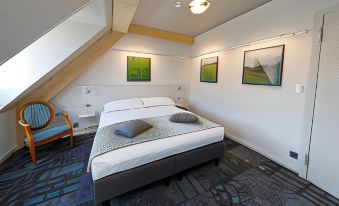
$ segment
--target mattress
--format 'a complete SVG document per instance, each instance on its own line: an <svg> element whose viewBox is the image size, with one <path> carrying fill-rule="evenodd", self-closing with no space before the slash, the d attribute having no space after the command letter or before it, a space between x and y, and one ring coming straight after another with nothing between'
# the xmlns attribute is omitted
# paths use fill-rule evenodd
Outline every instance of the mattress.
<svg viewBox="0 0 339 206"><path fill-rule="evenodd" d="M94 181L110 175L127 170L155 161L174 155L214 143L222 141L224 136L224 127L218 127L186 134L156 140L130 146L111 151L94 158L91 164L91 172ZM100 119L99 128L112 124L130 120L161 116L169 115L180 112L187 112L174 106L159 106L155 107L151 107L119 111L109 112L103 112Z"/></svg>

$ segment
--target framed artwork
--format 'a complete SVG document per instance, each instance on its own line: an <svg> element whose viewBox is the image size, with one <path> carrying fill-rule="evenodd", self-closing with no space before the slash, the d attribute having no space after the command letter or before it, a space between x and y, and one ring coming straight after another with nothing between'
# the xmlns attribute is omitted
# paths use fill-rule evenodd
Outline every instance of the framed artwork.
<svg viewBox="0 0 339 206"><path fill-rule="evenodd" d="M243 73L242 84L260 85L277 86L281 86L282 82L282 73L283 69L284 55L285 45L281 45L279 46L271 47L254 50L249 51L245 51L244 56Z"/></svg>
<svg viewBox="0 0 339 206"><path fill-rule="evenodd" d="M215 83L217 83L218 73L218 56L215 57L206 58L202 58L201 60L200 77L200 82Z"/></svg>
<svg viewBox="0 0 339 206"><path fill-rule="evenodd" d="M149 58L138 57L128 56L127 59L127 81L151 81L151 59Z"/></svg>

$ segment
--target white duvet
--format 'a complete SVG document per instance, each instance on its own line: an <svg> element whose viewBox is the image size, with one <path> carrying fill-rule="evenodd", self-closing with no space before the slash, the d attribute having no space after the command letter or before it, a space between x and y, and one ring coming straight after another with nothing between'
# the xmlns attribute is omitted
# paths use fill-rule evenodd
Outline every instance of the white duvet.
<svg viewBox="0 0 339 206"><path fill-rule="evenodd" d="M224 134L224 127L217 127L206 130L200 131L187 134L170 137L138 144L129 146L112 151L96 157L92 161L91 170L93 179L97 180L112 174L124 171L158 160L177 154L184 152L223 140ZM169 115L185 111L173 106L159 106L155 107L142 108L127 110L101 113L99 128L112 124L118 123L135 119L139 119L153 117Z"/></svg>

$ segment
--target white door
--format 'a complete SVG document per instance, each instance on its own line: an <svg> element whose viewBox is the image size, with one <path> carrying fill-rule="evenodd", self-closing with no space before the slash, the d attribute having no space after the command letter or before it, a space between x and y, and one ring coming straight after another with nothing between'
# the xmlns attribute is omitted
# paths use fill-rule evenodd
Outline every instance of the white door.
<svg viewBox="0 0 339 206"><path fill-rule="evenodd" d="M339 198L339 11L325 15L324 19L323 40L321 48L320 61L317 90L315 103L314 118L310 147L308 175L307 178L316 185L333 195Z"/></svg>

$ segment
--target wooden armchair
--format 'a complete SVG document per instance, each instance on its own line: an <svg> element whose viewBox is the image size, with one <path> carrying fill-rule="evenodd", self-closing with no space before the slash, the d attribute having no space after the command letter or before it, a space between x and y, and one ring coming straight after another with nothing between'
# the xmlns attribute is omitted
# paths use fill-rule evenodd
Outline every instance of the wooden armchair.
<svg viewBox="0 0 339 206"><path fill-rule="evenodd" d="M49 127L49 125L54 119L55 113L53 107L49 103L45 102L29 102L20 107L19 112L20 117L19 124L23 126L26 134L26 138L27 144L29 148L31 157L33 163L36 163L36 147L56 140L62 137L69 135L72 148L74 145L73 129L67 114L64 114L64 118L65 124L60 126L53 127Z"/></svg>

